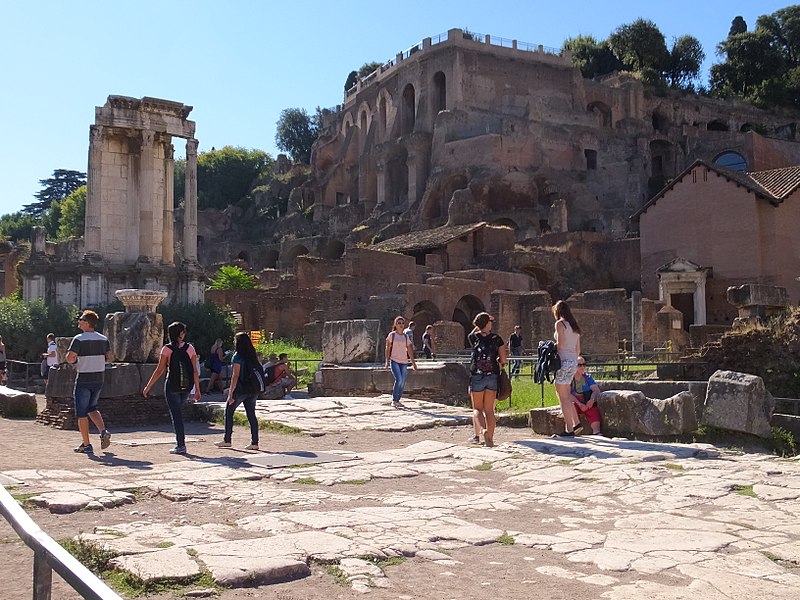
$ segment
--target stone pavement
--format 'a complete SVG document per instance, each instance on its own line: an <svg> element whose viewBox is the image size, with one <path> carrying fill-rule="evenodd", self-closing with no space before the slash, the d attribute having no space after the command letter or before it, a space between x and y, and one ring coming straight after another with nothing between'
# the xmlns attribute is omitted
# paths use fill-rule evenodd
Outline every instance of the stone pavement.
<svg viewBox="0 0 800 600"><path fill-rule="evenodd" d="M79 460L70 469L36 466L1 470L0 478L35 492L29 503L69 517L94 509L96 527L79 536L114 552L113 565L146 580L183 579L208 571L218 583L236 587L294 579L287 589L299 584L316 563L332 563L348 587L378 598L423 597L388 595L400 582L378 560L402 557L440 567L439 576L458 578L467 566L454 557L466 549L490 556L493 549L509 543L526 552L527 569L548 583L540 597L575 581L593 586L599 597L610 599L723 600L767 597L790 600L800 597L800 461L759 454L747 454L702 444L648 443L598 437L554 439L523 435L490 449L440 440L443 428L429 429L430 439L367 450L354 450L335 441L354 430L408 431L470 421L466 409L406 401L407 409L391 409L388 398L323 398L259 403L259 417L312 431L334 433L324 452L208 452L211 437L193 436L187 459L166 458L149 466L82 467ZM136 509L149 496L184 507L182 517ZM219 508L226 517L202 518L209 508ZM135 453L136 437L118 444ZM466 439L471 428L460 427L458 439ZM245 439L244 429L234 435Z"/></svg>

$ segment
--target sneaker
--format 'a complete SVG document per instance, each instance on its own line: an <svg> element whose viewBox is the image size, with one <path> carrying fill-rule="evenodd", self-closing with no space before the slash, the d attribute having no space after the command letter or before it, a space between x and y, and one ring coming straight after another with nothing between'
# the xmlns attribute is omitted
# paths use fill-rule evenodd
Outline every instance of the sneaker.
<svg viewBox="0 0 800 600"><path fill-rule="evenodd" d="M215 443L215 446L219 448L228 448L232 447L232 442L221 441Z"/></svg>
<svg viewBox="0 0 800 600"><path fill-rule="evenodd" d="M107 449L111 442L111 434L106 428L100 435L101 449Z"/></svg>
<svg viewBox="0 0 800 600"><path fill-rule="evenodd" d="M573 432L575 435L579 434L584 430L583 425L579 424L574 427Z"/></svg>
<svg viewBox="0 0 800 600"><path fill-rule="evenodd" d="M287 394L283 396L283 399L288 400L295 400L296 398L290 394Z"/></svg>
<svg viewBox="0 0 800 600"><path fill-rule="evenodd" d="M259 445L257 444L251 444L247 446L246 445L245 450L252 450L256 451L259 450Z"/></svg>
<svg viewBox="0 0 800 600"><path fill-rule="evenodd" d="M480 438L477 434L469 439L469 443L473 444L474 445L480 445L481 443Z"/></svg>
<svg viewBox="0 0 800 600"><path fill-rule="evenodd" d="M403 404L400 402L394 402L393 400L392 405L392 407L395 408L403 408Z"/></svg>
<svg viewBox="0 0 800 600"><path fill-rule="evenodd" d="M93 454L93 448L91 444L85 445L82 442L78 447L74 448L74 452L78 453Z"/></svg>
<svg viewBox="0 0 800 600"><path fill-rule="evenodd" d="M175 447L169 451L172 454L183 455L187 453L187 451L186 446L177 446Z"/></svg>
<svg viewBox="0 0 800 600"><path fill-rule="evenodd" d="M576 433L572 432L562 432L560 433L554 434L553 438L554 437L574 437Z"/></svg>

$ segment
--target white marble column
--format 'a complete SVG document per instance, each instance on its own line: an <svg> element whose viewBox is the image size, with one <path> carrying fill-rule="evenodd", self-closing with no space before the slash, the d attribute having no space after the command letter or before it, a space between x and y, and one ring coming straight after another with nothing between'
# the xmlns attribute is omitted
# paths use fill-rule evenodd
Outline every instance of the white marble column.
<svg viewBox="0 0 800 600"><path fill-rule="evenodd" d="M151 131L144 130L142 132L139 173L139 193L138 197L140 221L138 256L154 257L154 215L153 196L155 187L154 176L154 152L155 134Z"/></svg>
<svg viewBox="0 0 800 600"><path fill-rule="evenodd" d="M88 163L87 194L85 207L84 240L84 252L101 252L101 190L102 186L101 175L102 147L104 132L103 126L93 125L90 128L90 139Z"/></svg>
<svg viewBox="0 0 800 600"><path fill-rule="evenodd" d="M184 205L183 252L184 261L197 262L197 155L198 139L191 138L186 141L186 159Z"/></svg>
<svg viewBox="0 0 800 600"><path fill-rule="evenodd" d="M706 308L706 273L704 272L702 277L698 277L696 281L696 287L694 295L694 323L698 325L706 325L707 321Z"/></svg>
<svg viewBox="0 0 800 600"><path fill-rule="evenodd" d="M162 238L163 242L162 251L162 262L166 264L174 264L174 151L174 146L168 142L164 144L165 154L164 177L164 186L165 192L163 198Z"/></svg>

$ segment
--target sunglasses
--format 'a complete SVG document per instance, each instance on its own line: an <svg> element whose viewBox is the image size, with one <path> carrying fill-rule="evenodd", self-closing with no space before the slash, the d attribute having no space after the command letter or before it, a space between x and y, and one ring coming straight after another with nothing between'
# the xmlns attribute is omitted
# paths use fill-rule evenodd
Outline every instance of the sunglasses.
<svg viewBox="0 0 800 600"><path fill-rule="evenodd" d="M583 362L579 362L578 364L577 362L577 366L586 366L587 363Z"/></svg>
<svg viewBox="0 0 800 600"><path fill-rule="evenodd" d="M86 321L88 320L83 317L78 317L77 320L80 321Z"/></svg>

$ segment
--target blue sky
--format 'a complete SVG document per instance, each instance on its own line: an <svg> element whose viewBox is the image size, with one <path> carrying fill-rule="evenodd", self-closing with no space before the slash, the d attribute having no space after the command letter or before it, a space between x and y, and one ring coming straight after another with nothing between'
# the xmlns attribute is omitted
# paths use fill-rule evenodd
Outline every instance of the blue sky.
<svg viewBox="0 0 800 600"><path fill-rule="evenodd" d="M96 106L103 105L108 95L155 96L195 106L189 118L196 120L200 151L230 145L261 149L275 155L275 122L283 108L300 107L312 113L316 106L329 107L342 102L343 85L348 73L366 62L387 60L418 41L456 28L558 48L565 38L581 34L605 38L618 26L642 16L655 22L670 43L672 38L688 33L700 39L707 56L705 68L716 61L713 49L726 37L733 17L742 15L752 30L757 17L791 4L766 0L707 2L676 0L668 3L575 1L549 2L538 1L408 0L391 3L358 0L341 2L298 0L288 2L233 0L226 2L203 0L83 0L74 3L31 0L27 2L5 2L0 9L3 90L0 94L0 170L4 184L0 199L0 214L18 211L40 188L38 180L49 177L55 169L87 170L88 137ZM183 142L176 140L176 155L183 155Z"/></svg>

